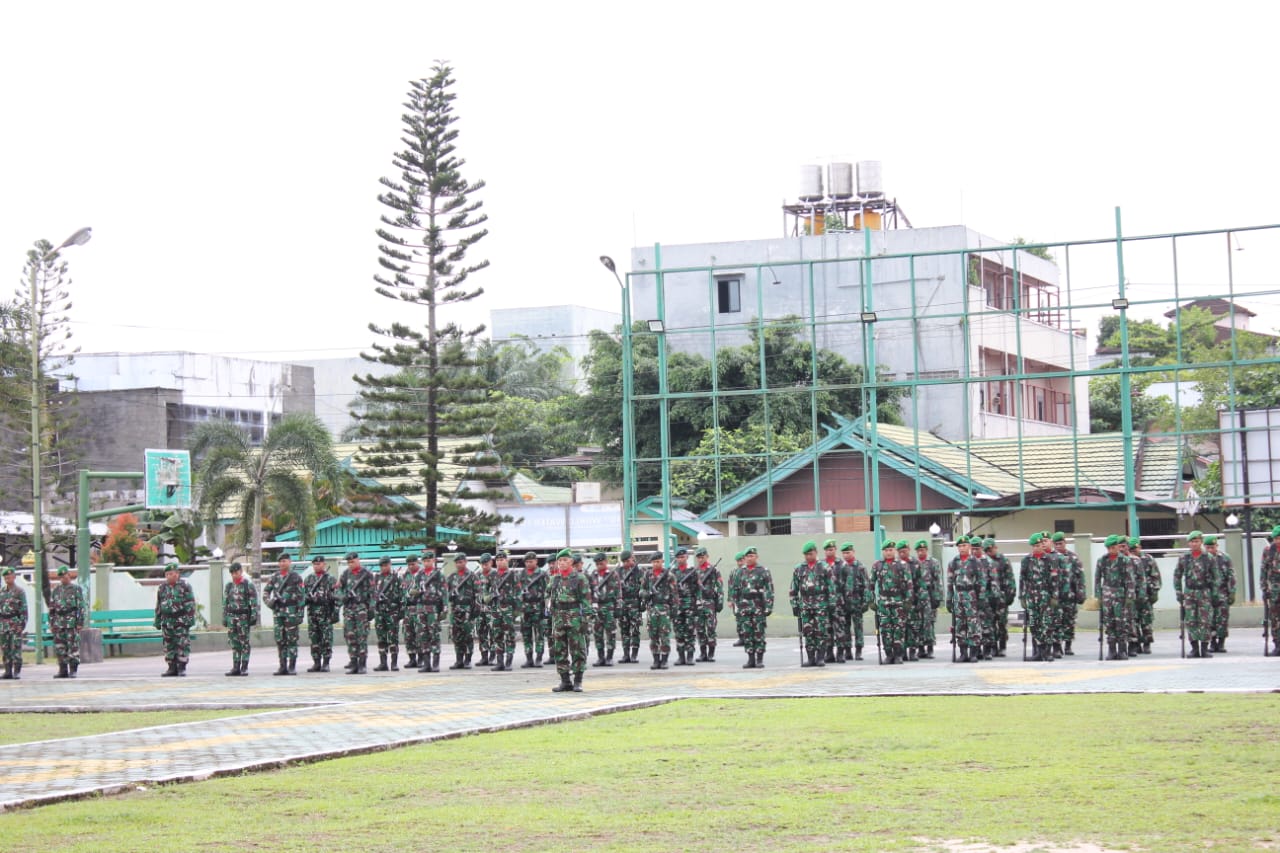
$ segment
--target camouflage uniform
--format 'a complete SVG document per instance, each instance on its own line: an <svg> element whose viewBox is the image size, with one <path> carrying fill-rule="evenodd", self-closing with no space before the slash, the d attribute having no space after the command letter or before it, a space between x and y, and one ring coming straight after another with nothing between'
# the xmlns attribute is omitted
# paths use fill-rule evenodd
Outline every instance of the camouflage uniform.
<svg viewBox="0 0 1280 853"><path fill-rule="evenodd" d="M1225 654L1225 641L1228 635L1230 608L1236 601L1236 579L1231 558L1224 552L1209 551L1211 555L1216 558L1217 563L1214 575L1212 602L1213 609L1211 650ZM1209 544L1206 536L1206 547Z"/></svg>
<svg viewBox="0 0 1280 853"><path fill-rule="evenodd" d="M836 540L828 540L824 545L824 562L831 573L834 593L830 619L828 620L826 641L824 651L824 663L845 663L845 647L848 640L849 627L848 604L846 597L849 569L843 560L836 556Z"/></svg>
<svg viewBox="0 0 1280 853"><path fill-rule="evenodd" d="M733 643L734 647L744 647L743 630L743 621L736 609L735 600L733 591L744 564L743 552L738 552L735 556L735 568L731 570L726 582L726 593L730 608L734 616L735 626L735 633L738 639Z"/></svg>
<svg viewBox="0 0 1280 853"><path fill-rule="evenodd" d="M896 559L894 543L890 542L882 550L882 559L873 564L870 583L876 609L878 641L883 643L888 664L903 663L905 653L905 613L908 602L914 599L911 569Z"/></svg>
<svg viewBox="0 0 1280 853"><path fill-rule="evenodd" d="M1212 599L1216 560L1206 552L1198 550L1203 538L1197 530L1187 536L1193 550L1179 557L1174 573L1173 584L1177 599L1180 605L1186 634L1192 645L1191 657L1211 657L1210 641L1212 625Z"/></svg>
<svg viewBox="0 0 1280 853"><path fill-rule="evenodd" d="M345 669L349 674L359 674L367 671L367 647L370 616L374 606L374 586L373 575L360 564L358 556L353 553L348 555L348 567L340 577L336 599L343 609L344 635L350 660Z"/></svg>
<svg viewBox="0 0 1280 853"><path fill-rule="evenodd" d="M552 691L559 692L581 692L581 684L586 665L587 650L586 619L592 605L590 583L580 571L574 570L553 577L548 593L548 599L552 614L552 630L551 637L552 655L562 682ZM563 550L557 558L558 564L562 564L567 555Z"/></svg>
<svg viewBox="0 0 1280 853"><path fill-rule="evenodd" d="M999 603L994 609L995 634L996 648L993 656L1005 657L1008 639L1008 610L1017 597L1017 580L1009 558L998 552L995 540L988 537L983 543L987 558L993 565L996 588L992 590L992 598L995 600L997 589L999 593Z"/></svg>
<svg viewBox="0 0 1280 853"><path fill-rule="evenodd" d="M699 602L701 595L700 583L697 571L686 564L679 564L672 571L676 581L678 597L678 602L673 614L673 630L678 658L677 665L694 665L694 649L696 641L696 626Z"/></svg>
<svg viewBox="0 0 1280 853"><path fill-rule="evenodd" d="M190 653L190 632L195 622L195 601L192 589L186 581L176 577L177 564L169 564L174 568L166 570L166 582L157 588L154 624L162 633L165 661L170 665L163 676L184 676ZM175 577L172 583L168 578L171 574Z"/></svg>
<svg viewBox="0 0 1280 853"><path fill-rule="evenodd" d="M1033 550L1022 558L1019 576L1019 600L1027 612L1027 626L1031 634L1033 646L1032 661L1050 661L1054 658L1053 647L1056 625L1054 618L1057 607L1057 590L1058 576L1057 561L1048 559L1039 543L1043 540L1043 534L1038 533L1030 537L1029 543Z"/></svg>
<svg viewBox="0 0 1280 853"><path fill-rule="evenodd" d="M77 584L70 581L65 566L58 569L60 581L50 590L49 611L49 625L55 653L59 663L59 672L55 677L76 677L80 660L79 633L86 623L86 604L83 589Z"/></svg>
<svg viewBox="0 0 1280 853"><path fill-rule="evenodd" d="M3 679L19 679L22 666L22 647L28 615L28 609L25 592L16 582L13 569L5 567L4 572L4 585L0 587L0 651L5 669Z"/></svg>
<svg viewBox="0 0 1280 853"><path fill-rule="evenodd" d="M936 644L936 629L937 611L943 602L943 570L937 560L927 556L919 556L924 540L917 543L918 561L923 586L917 593L917 604L923 629L923 638L924 648L920 657L933 658L933 651Z"/></svg>
<svg viewBox="0 0 1280 853"><path fill-rule="evenodd" d="M458 570L447 579L447 591L450 608L450 620L451 638L455 652L455 661L449 669L471 669L475 641L475 626L479 611L479 600L483 592L480 588L481 580L477 574L466 570L466 556L460 555L454 560Z"/></svg>
<svg viewBox="0 0 1280 853"><path fill-rule="evenodd" d="M599 569L589 577L592 591L594 638L597 656L594 666L612 666L617 639L616 629L618 611L621 605L621 587L619 574L608 567L604 554L598 554L595 561Z"/></svg>
<svg viewBox="0 0 1280 853"><path fill-rule="evenodd" d="M399 631L405 608L405 594L402 579L391 570L389 558L383 558L386 563L380 563L380 572L374 577L375 604L374 613L374 624L379 656L379 664L375 667L375 671L398 671ZM388 653L390 657L390 666L388 666Z"/></svg>
<svg viewBox="0 0 1280 853"><path fill-rule="evenodd" d="M845 559L848 570L848 585L845 593L852 629L854 660L861 660L864 643L864 623L863 615L874 604L874 597L866 568L858 559ZM846 549L851 556L853 549ZM846 655L851 651L846 646Z"/></svg>
<svg viewBox="0 0 1280 853"><path fill-rule="evenodd" d="M803 549L806 559L794 568L789 593L789 601L793 615L799 620L799 626L804 645L806 659L801 666L823 666L825 662L825 645L828 634L827 625L833 611L835 602L834 584L830 568L826 563L816 561L816 546L811 542L805 544ZM811 554L815 557L813 562L808 561Z"/></svg>
<svg viewBox="0 0 1280 853"><path fill-rule="evenodd" d="M438 672L441 642L441 626L447 595L445 578L429 551L424 566L414 577L413 584L406 592L409 620L414 623L414 635L419 643L416 650L420 672Z"/></svg>
<svg viewBox="0 0 1280 853"><path fill-rule="evenodd" d="M617 570L619 575L621 602L619 607L618 616L623 652L622 663L637 663L644 603L641 595L644 578L643 570L637 565L629 552L623 552L622 561Z"/></svg>
<svg viewBox="0 0 1280 853"><path fill-rule="evenodd" d="M696 631L700 654L699 661L714 662L717 643L718 615L722 612L724 604L724 594L722 578L717 568L704 559L696 569L701 591L697 610ZM705 558L707 551L699 547L697 557Z"/></svg>
<svg viewBox="0 0 1280 853"><path fill-rule="evenodd" d="M642 606L648 613L648 634L653 662L650 669L666 669L672 630L672 615L679 603L676 576L661 565L662 556L659 552L652 560L653 569L644 575L641 591Z"/></svg>
<svg viewBox="0 0 1280 853"><path fill-rule="evenodd" d="M525 556L525 571L519 575L521 599L521 614L520 618L523 649L526 656L526 661L522 668L541 667L546 633L546 621L547 609L546 596L549 580L547 572L541 571L536 566L536 556L531 552Z"/></svg>
<svg viewBox="0 0 1280 853"><path fill-rule="evenodd" d="M515 647L515 623L517 611L521 604L520 580L517 574L509 570L505 553L500 551L497 568L492 574L489 585L492 656L495 671L511 671Z"/></svg>
<svg viewBox="0 0 1280 853"><path fill-rule="evenodd" d="M771 615L774 603L774 589L771 574L768 569L755 563L756 550L752 547L746 551L747 563L731 583L730 596L743 623L744 646L749 659L743 668L762 668L766 644L767 617Z"/></svg>
<svg viewBox="0 0 1280 853"><path fill-rule="evenodd" d="M1063 644L1063 653L1069 655L1075 655L1072 649L1079 606L1087 599L1082 561L1076 553L1065 548L1065 535L1055 533L1053 541L1062 571L1065 572L1065 583L1067 590L1063 598L1058 625L1057 640ZM1058 550L1059 545L1063 546Z"/></svg>
<svg viewBox="0 0 1280 853"><path fill-rule="evenodd" d="M307 672L328 672L333 640L333 625L339 620L339 609L336 599L336 579L326 571L318 571L317 567L326 567L323 556L312 559L313 574L306 578L304 585L307 605L308 633L313 664Z"/></svg>
<svg viewBox="0 0 1280 853"><path fill-rule="evenodd" d="M406 570L401 579L402 587L406 597L406 604L402 622L403 626L403 642L407 659L406 668L415 668L419 667L418 656L419 641L417 633L419 623L409 616L407 598L409 590L414 586L419 570L419 565L416 557L407 557L406 562Z"/></svg>
<svg viewBox="0 0 1280 853"><path fill-rule="evenodd" d="M923 589L923 577L918 561L910 556L909 542L902 540L897 543L898 561L907 567L912 579L912 593L905 603L904 619L905 633L904 637L905 647L904 659L908 661L916 661L922 645L921 639L923 628L920 617L920 600Z"/></svg>
<svg viewBox="0 0 1280 853"><path fill-rule="evenodd" d="M282 570L273 574L264 586L263 600L273 613L274 638L279 657L279 669L273 674L280 676L295 674L300 626L305 614L306 590L301 577L287 566L288 558L281 556Z"/></svg>
<svg viewBox="0 0 1280 853"><path fill-rule="evenodd" d="M983 658L984 632L982 603L989 600L990 587L986 567L965 547L950 563L947 570L946 606L951 615L954 644L959 654L959 662L977 662ZM956 541L958 545L968 545L967 539L963 537Z"/></svg>
<svg viewBox="0 0 1280 853"><path fill-rule="evenodd" d="M476 612L473 624L475 641L480 653L479 666L489 666L493 661L495 652L492 641L493 632L491 599L492 595L490 588L494 573L492 569L492 556L486 552L479 557L480 569L477 575L478 596L476 602Z"/></svg>
<svg viewBox="0 0 1280 853"><path fill-rule="evenodd" d="M1150 654L1150 645L1153 641L1154 606L1158 598L1162 583L1159 567L1154 558L1149 555L1133 550L1141 547L1138 539L1134 538L1130 540L1131 557L1136 571L1135 616L1133 640L1138 646L1138 653Z"/></svg>
<svg viewBox="0 0 1280 853"><path fill-rule="evenodd" d="M981 571L982 581L978 604L981 628L981 641L979 647L973 654L979 659L989 660L993 658L997 644L996 636L997 632L996 617L997 604L1000 599L997 577L997 567L994 561L988 559L979 547L971 547L970 556L978 562ZM981 536L975 536L971 542L971 546L980 546Z"/></svg>
<svg viewBox="0 0 1280 853"><path fill-rule="evenodd" d="M1099 616L1106 637L1108 649L1107 660L1124 660L1128 658L1128 643L1132 633L1130 618L1132 612L1132 602L1136 593L1135 574L1129 558L1118 551L1116 536L1111 536L1105 542L1109 552L1098 559L1095 568L1095 594L1100 604Z"/></svg>
<svg viewBox="0 0 1280 853"><path fill-rule="evenodd" d="M232 563L232 579L224 586L223 613L222 623L228 630L228 638L232 652L233 666L226 676L246 676L251 652L250 636L252 627L258 624L260 619L260 608L258 594L254 583L236 571L240 564Z"/></svg>
<svg viewBox="0 0 1280 853"><path fill-rule="evenodd" d="M1273 647L1270 653L1280 657L1280 538L1280 526L1271 531L1272 544L1264 549L1261 565L1261 589L1267 625Z"/></svg>

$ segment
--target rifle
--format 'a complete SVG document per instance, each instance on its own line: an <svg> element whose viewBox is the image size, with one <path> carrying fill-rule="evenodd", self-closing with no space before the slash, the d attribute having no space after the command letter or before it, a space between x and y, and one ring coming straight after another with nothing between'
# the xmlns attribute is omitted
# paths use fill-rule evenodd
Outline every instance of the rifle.
<svg viewBox="0 0 1280 853"><path fill-rule="evenodd" d="M1028 642L1029 618L1029 610L1023 609L1020 616L1023 626L1022 642L1023 650L1023 654L1022 658L1023 662L1028 662L1027 648Z"/></svg>
<svg viewBox="0 0 1280 853"><path fill-rule="evenodd" d="M1180 623L1181 658L1186 658L1186 641L1185 618L1185 605L1180 603L1179 609L1180 613L1179 617Z"/></svg>
<svg viewBox="0 0 1280 853"><path fill-rule="evenodd" d="M799 638L799 643L801 666L805 667L805 640L803 630L802 616L797 615L797 627Z"/></svg>
<svg viewBox="0 0 1280 853"><path fill-rule="evenodd" d="M1098 629L1098 661L1104 660L1103 648L1104 642L1104 624L1103 601L1101 598L1099 602L1100 605L1098 613L1099 624Z"/></svg>
<svg viewBox="0 0 1280 853"><path fill-rule="evenodd" d="M874 611L875 621L877 653L878 664L883 665L882 649L881 645L880 626L880 616L877 608Z"/></svg>
<svg viewBox="0 0 1280 853"><path fill-rule="evenodd" d="M1270 639L1269 630L1270 626L1269 605L1269 601L1265 594L1263 598L1264 612L1264 657L1270 656Z"/></svg>

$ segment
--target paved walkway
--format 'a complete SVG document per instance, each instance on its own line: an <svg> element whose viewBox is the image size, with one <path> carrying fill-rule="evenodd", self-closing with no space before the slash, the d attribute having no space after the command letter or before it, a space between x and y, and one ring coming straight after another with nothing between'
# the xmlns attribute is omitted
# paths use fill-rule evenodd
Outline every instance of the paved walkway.
<svg viewBox="0 0 1280 853"><path fill-rule="evenodd" d="M910 695L998 695L1093 692L1280 692L1280 658L1263 658L1260 638L1246 650L1242 639L1232 638L1231 653L1208 660L1180 660L1176 634L1158 635L1153 654L1121 662L1098 662L1095 644L1082 635L1075 656L1048 664L1022 663L1018 645L1015 657L976 664L952 664L945 645L946 659L877 667L874 646L866 661L801 670L795 639L773 641L763 670L742 670L742 650L721 644L716 663L651 672L646 648L642 664L588 669L582 694L553 694L554 667L497 674L486 669L425 674L412 671L351 676L340 671L287 678L271 677L275 655L257 649L249 678L224 678L231 661L228 652L193 655L186 679L160 678L160 658L124 658L82 667L77 680L52 680L54 666L25 667L21 682L0 682L0 711L107 711L197 708L282 709L231 718L0 747L0 810L147 784L191 780L474 733L530 725L664 703L683 698L751 698ZM334 663L346 662L341 648Z"/></svg>

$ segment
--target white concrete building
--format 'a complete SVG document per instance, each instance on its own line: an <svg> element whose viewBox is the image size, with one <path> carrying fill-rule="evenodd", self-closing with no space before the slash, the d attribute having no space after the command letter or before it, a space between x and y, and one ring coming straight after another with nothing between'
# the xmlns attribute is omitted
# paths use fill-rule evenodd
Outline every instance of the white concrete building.
<svg viewBox="0 0 1280 853"><path fill-rule="evenodd" d="M564 347L572 358L573 378L575 384L581 387L585 376L582 370L582 363L590 348L589 334L593 331L612 332L621 322L621 313L573 305L557 305L491 309L489 328L494 344L507 343L516 338L527 338L543 352L549 351L556 347Z"/></svg>

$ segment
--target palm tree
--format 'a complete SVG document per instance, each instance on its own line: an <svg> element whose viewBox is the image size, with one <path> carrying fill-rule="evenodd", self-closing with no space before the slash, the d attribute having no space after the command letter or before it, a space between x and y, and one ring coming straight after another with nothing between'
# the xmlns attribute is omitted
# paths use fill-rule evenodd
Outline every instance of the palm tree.
<svg viewBox="0 0 1280 853"><path fill-rule="evenodd" d="M304 553L312 544L317 518L311 480L324 479L336 489L341 489L340 467L334 455L330 435L318 418L308 414L289 414L271 427L260 448L252 446L248 434L227 421L211 421L199 425L192 435L190 449L195 460L199 490L198 506L202 518L209 524L216 524L221 508L229 502L236 503L240 520L236 541L242 546L251 538L250 552L258 569L262 563L262 519L265 504L270 501L297 520L300 547Z"/></svg>

